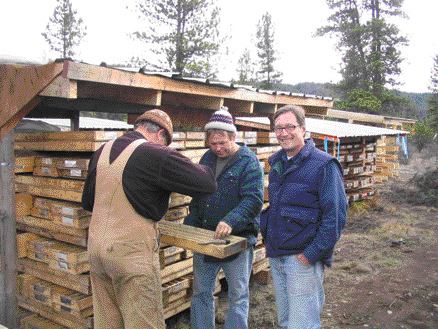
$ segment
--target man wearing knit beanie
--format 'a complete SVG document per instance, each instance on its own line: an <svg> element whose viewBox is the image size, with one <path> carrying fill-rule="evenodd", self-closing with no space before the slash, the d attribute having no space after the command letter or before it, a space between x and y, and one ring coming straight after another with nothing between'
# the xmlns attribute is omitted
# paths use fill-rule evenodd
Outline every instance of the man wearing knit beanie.
<svg viewBox="0 0 438 329"><path fill-rule="evenodd" d="M189 159L167 146L172 140L172 123L167 113L155 108L140 115L135 122L134 131L129 132L113 141L108 142L92 155L82 197L82 208L93 212L89 228L88 251L91 266L90 275L93 293L94 329L165 329L162 300L162 290L159 260L159 235L157 223L168 210L170 193L174 192L194 196L205 196L215 191L216 185L213 173L209 167L192 163Z"/></svg>
<svg viewBox="0 0 438 329"><path fill-rule="evenodd" d="M213 294L217 274L222 267L228 284L228 298L229 306L224 329L230 329L235 328L244 329L248 328L249 292L249 280L252 268L253 248L256 242L259 228L259 213L263 204L263 173L257 157L247 146L236 144L236 129L232 117L227 108L223 107L212 115L205 127L207 134L207 140L210 150L205 153L199 162L211 168L215 175L218 188L216 192L204 198L196 197L192 199L189 215L183 223L215 231L215 238L225 238L231 234L246 237L248 242L248 248L240 253L223 260L195 253L193 259L194 280L191 313L191 322L192 328L211 329L215 327L215 314Z"/></svg>

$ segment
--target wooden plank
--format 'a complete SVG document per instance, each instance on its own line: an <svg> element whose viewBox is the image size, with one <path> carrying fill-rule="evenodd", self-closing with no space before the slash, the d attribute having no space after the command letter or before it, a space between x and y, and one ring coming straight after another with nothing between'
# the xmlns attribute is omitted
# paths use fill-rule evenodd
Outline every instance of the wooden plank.
<svg viewBox="0 0 438 329"><path fill-rule="evenodd" d="M206 148L202 148L204 149L195 149L180 151L181 154L191 159L201 157L209 150Z"/></svg>
<svg viewBox="0 0 438 329"><path fill-rule="evenodd" d="M76 141L101 142L115 139L121 136L126 132L123 131L67 131L63 132L45 132L23 133L19 133L15 134L15 142L36 142L59 141L67 141L69 142Z"/></svg>
<svg viewBox="0 0 438 329"><path fill-rule="evenodd" d="M86 247L87 245L87 230L76 229L71 227L54 223L48 220L41 219L30 216L25 216L17 220L17 228L24 231L30 232L46 237L70 243L76 245Z"/></svg>
<svg viewBox="0 0 438 329"><path fill-rule="evenodd" d="M193 260L191 257L190 259L184 260L170 265L161 270L161 278L162 284L168 283L169 282L187 275L193 272Z"/></svg>
<svg viewBox="0 0 438 329"><path fill-rule="evenodd" d="M265 269L267 269L269 266L269 259L267 258L265 258L253 264L252 273L254 275Z"/></svg>
<svg viewBox="0 0 438 329"><path fill-rule="evenodd" d="M44 142L16 142L15 146L15 150L23 150L46 151L54 151L89 152L93 152L100 148L105 142L98 142L76 141L69 141L68 143L65 141L48 141Z"/></svg>
<svg viewBox="0 0 438 329"><path fill-rule="evenodd" d="M28 185L37 186L52 187L50 188L69 190L82 192L84 184L84 182L80 180L62 179L53 178L39 177L21 175L17 175L15 178L17 183L20 183Z"/></svg>
<svg viewBox="0 0 438 329"><path fill-rule="evenodd" d="M63 272L49 268L48 264L43 263L39 262L26 258L22 258L17 260L17 270L34 276L39 278L70 289L76 291L80 292L86 295L91 295L91 287L90 278L88 274L75 275Z"/></svg>
<svg viewBox="0 0 438 329"><path fill-rule="evenodd" d="M53 187L47 186L40 187L31 185L26 185L26 192L31 193L32 195L45 197L54 198L67 201L81 202L82 196L82 191L66 190L61 188L57 189Z"/></svg>
<svg viewBox="0 0 438 329"><path fill-rule="evenodd" d="M36 197L34 200L34 205L35 207L48 209L48 212L52 215L69 216L75 218L86 217L91 216L91 212L88 211L82 208L81 204L79 203L68 202L50 199Z"/></svg>
<svg viewBox="0 0 438 329"><path fill-rule="evenodd" d="M204 132L193 131L189 131L187 132L186 133L186 140L200 140L204 141L206 138L206 133Z"/></svg>
<svg viewBox="0 0 438 329"><path fill-rule="evenodd" d="M259 122L251 121L251 118L236 118L235 121L235 125L245 127L258 129L263 130L267 130L267 131L271 130L270 125L270 123L263 123Z"/></svg>
<svg viewBox="0 0 438 329"><path fill-rule="evenodd" d="M229 236L230 243L226 245L212 245L214 244L203 245L198 243L214 239L214 232L209 230L193 227L168 221L159 221L159 228L161 235L161 241L168 244L187 249L200 253L209 255L220 258L224 258L244 250L247 246L247 242L245 238L234 236Z"/></svg>

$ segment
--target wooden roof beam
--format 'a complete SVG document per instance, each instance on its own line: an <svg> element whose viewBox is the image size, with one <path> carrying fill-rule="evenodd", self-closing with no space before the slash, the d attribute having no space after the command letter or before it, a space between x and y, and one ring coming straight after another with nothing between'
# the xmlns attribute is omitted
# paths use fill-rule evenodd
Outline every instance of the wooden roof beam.
<svg viewBox="0 0 438 329"><path fill-rule="evenodd" d="M140 88L125 86L120 86L108 84L103 84L84 81L80 81L78 84L78 98L103 99L109 101L115 101L119 102L155 106L160 106L162 99L162 92L158 90Z"/></svg>
<svg viewBox="0 0 438 329"><path fill-rule="evenodd" d="M224 103L224 99L216 97L204 96L195 95L178 93L167 92L163 92L162 99L162 106L170 106L178 108L186 108L206 110L218 110Z"/></svg>
<svg viewBox="0 0 438 329"><path fill-rule="evenodd" d="M62 98L73 99L77 98L77 80L70 80L62 76L59 76L54 79L54 81L47 86L40 94L40 96L58 97Z"/></svg>
<svg viewBox="0 0 438 329"><path fill-rule="evenodd" d="M254 102L244 101L232 99L225 99L224 102L224 106L228 107L228 108L231 113L246 113L250 114L253 113L254 109Z"/></svg>
<svg viewBox="0 0 438 329"><path fill-rule="evenodd" d="M255 103L254 106L254 114L260 114L265 116L265 115L274 113L277 111L278 105L276 104L259 103Z"/></svg>
<svg viewBox="0 0 438 329"><path fill-rule="evenodd" d="M290 104L329 107L333 107L333 101L325 99L309 97L282 95L276 95L242 89L223 87L213 84L207 84L184 80L178 80L166 77L155 75L148 75L140 73L135 73L116 69L97 66L88 64L66 61L64 75L69 79L117 85L159 90L171 92L212 97L225 98L264 103L279 104Z"/></svg>
<svg viewBox="0 0 438 329"><path fill-rule="evenodd" d="M24 67L12 65L0 65L0 138L2 138L28 113L39 103L38 94L59 75L61 74L63 67L61 63L52 63L47 65L37 66L26 66Z"/></svg>

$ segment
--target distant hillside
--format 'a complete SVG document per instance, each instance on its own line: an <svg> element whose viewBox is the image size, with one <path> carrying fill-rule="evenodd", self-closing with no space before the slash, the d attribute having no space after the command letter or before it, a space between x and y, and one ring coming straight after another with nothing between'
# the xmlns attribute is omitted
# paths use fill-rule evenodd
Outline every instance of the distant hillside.
<svg viewBox="0 0 438 329"><path fill-rule="evenodd" d="M420 119L424 118L427 112L427 100L430 93L415 93L398 91L397 94L408 99L411 103L397 110L393 113L381 113L384 115L405 117L408 118ZM335 100L340 98L339 94L336 90L336 84L326 83L302 82L304 83L293 84L276 84L273 89L298 93L328 97L334 98Z"/></svg>

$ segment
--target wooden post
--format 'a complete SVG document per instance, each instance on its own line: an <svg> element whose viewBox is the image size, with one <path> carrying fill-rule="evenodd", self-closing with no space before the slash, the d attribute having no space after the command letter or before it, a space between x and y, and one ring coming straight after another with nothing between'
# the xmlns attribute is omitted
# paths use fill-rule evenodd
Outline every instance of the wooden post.
<svg viewBox="0 0 438 329"><path fill-rule="evenodd" d="M74 113L71 119L71 129L72 131L76 131L79 130L80 126L79 120L80 116L80 112L78 111L79 112L74 112Z"/></svg>
<svg viewBox="0 0 438 329"><path fill-rule="evenodd" d="M17 303L16 298L16 228L15 205L14 180L14 166L15 166L13 142L13 132L8 132L0 142L0 323L9 328L16 328Z"/></svg>

